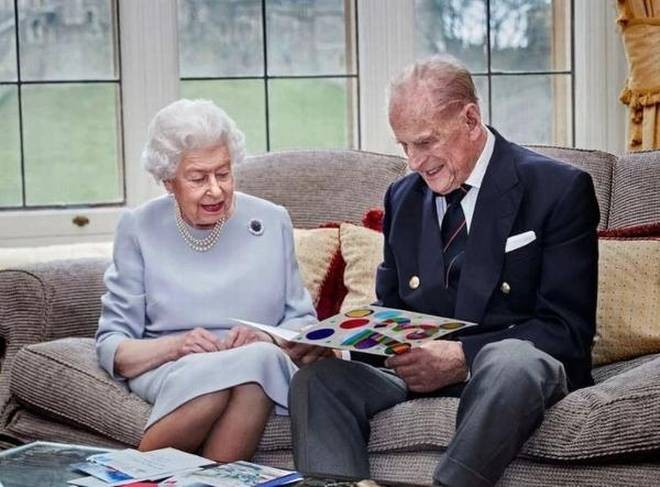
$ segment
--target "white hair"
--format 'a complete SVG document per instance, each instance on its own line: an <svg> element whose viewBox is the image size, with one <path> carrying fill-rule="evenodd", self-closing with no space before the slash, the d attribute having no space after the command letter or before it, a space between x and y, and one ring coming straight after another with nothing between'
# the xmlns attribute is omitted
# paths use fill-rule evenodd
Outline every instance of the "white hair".
<svg viewBox="0 0 660 487"><path fill-rule="evenodd" d="M478 104L475 86L471 75L468 69L454 57L447 55L437 55L417 62L405 68L403 72L391 82L387 93L389 108L397 97L407 93L412 89L424 88L430 97L419 102L429 104L427 108L437 111L441 111L450 106L456 104L461 108L470 103Z"/></svg>
<svg viewBox="0 0 660 487"><path fill-rule="evenodd" d="M141 158L146 170L159 182L173 179L182 156L187 151L225 145L229 151L232 165L241 163L245 156L245 146L244 135L228 115L212 101L199 99L195 100L181 99L166 106L157 113L149 125L147 139Z"/></svg>

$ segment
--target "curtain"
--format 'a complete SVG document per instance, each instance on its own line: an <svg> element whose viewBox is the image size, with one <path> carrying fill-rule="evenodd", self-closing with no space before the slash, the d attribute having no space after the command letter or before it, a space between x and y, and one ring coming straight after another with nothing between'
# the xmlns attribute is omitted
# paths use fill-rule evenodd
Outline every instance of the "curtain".
<svg viewBox="0 0 660 487"><path fill-rule="evenodd" d="M617 21L621 28L624 46L628 63L629 75L619 99L629 107L630 115L628 148L632 151L660 148L660 0L618 0L617 4L619 15Z"/></svg>

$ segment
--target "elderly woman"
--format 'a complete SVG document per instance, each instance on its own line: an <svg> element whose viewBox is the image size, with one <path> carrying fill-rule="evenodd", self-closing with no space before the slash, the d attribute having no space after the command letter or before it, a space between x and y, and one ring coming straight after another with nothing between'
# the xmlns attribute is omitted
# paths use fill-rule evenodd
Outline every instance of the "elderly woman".
<svg viewBox="0 0 660 487"><path fill-rule="evenodd" d="M292 223L284 207L234 191L233 167L244 159L244 138L231 119L210 100L179 100L161 110L151 122L143 160L147 170L170 192L122 215L116 233L113 262L105 274L106 288L96 340L99 363L114 379L126 381L130 390L154 406L139 448L145 450L171 446L188 451L200 451L206 457L224 462L252 457L274 404L281 413L287 406L288 384L297 367L272 336L244 327L231 327L231 317L296 329L316 320L311 297L302 285L294 253Z"/></svg>

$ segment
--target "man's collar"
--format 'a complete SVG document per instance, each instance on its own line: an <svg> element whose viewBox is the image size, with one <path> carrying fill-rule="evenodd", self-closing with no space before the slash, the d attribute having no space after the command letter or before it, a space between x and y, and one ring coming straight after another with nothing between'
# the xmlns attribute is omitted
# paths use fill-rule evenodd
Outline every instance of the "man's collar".
<svg viewBox="0 0 660 487"><path fill-rule="evenodd" d="M488 127L484 126L487 136L486 142L482 151L471 173L465 182L472 187L480 187L490 160L494 151L495 137Z"/></svg>

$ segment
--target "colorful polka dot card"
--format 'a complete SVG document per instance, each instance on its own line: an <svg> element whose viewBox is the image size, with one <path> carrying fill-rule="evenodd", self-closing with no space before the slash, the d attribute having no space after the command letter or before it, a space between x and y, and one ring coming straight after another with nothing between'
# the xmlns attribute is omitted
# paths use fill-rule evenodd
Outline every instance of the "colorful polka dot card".
<svg viewBox="0 0 660 487"><path fill-rule="evenodd" d="M363 306L328 318L316 324L304 328L296 335L286 329L286 336L282 335L276 327L259 328L277 335L288 340L333 348L387 356L402 353L427 341L437 339L456 331L476 324L453 319L401 310L374 306Z"/></svg>

